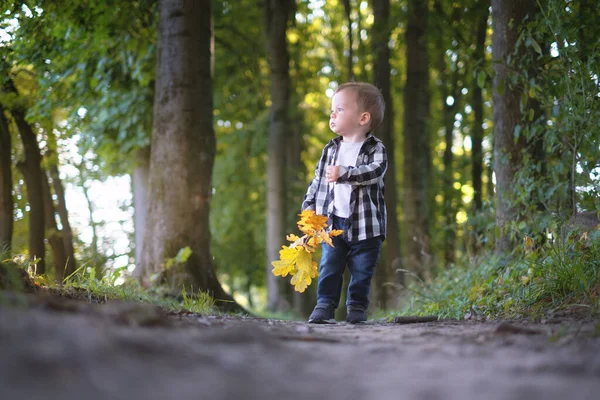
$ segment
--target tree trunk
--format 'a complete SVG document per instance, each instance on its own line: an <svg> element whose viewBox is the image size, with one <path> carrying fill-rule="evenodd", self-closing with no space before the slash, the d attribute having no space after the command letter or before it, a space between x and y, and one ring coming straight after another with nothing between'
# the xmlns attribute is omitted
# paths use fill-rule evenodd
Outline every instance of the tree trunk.
<svg viewBox="0 0 600 400"><path fill-rule="evenodd" d="M473 112L475 119L473 125L473 132L471 136L472 150L472 164L473 200L473 208L477 211L481 211L483 204L483 186L482 182L483 170L483 89L478 85L477 74L474 74L472 85L473 95ZM479 20L477 23L477 30L475 42L475 51L473 55L475 62L479 62L479 71L485 71L485 42L487 30L487 22L489 15L489 6L483 2L479 10Z"/></svg>
<svg viewBox="0 0 600 400"><path fill-rule="evenodd" d="M89 190L86 184L87 178L86 180L85 169L86 171L85 161L82 160L80 164L76 166L79 172L79 182L82 189L83 194L87 204L88 213L89 221L89 225L92 230L91 248L92 252L92 258L95 263L98 259L99 252L98 243L98 227L99 223L95 221L93 217L94 211L94 205L89 195Z"/></svg>
<svg viewBox="0 0 600 400"><path fill-rule="evenodd" d="M62 238L64 246L65 255L67 259L64 271L64 277L68 276L77 270L77 265L74 251L73 236L73 232L70 224L64 188L61 181L58 168L56 165L52 165L49 169L50 175L52 179L54 191L57 197L57 203L56 210L60 218L62 229Z"/></svg>
<svg viewBox="0 0 600 400"><path fill-rule="evenodd" d="M393 286L384 284L391 283L404 284L404 273L395 273L401 266L400 238L398 225L397 206L397 195L395 161L395 145L393 123L394 118L390 77L390 50L388 44L391 31L389 22L390 0L373 0L374 18L373 45L374 59L374 83L381 91L386 104L386 112L381 125L377 130L377 134L385 144L388 160L388 167L385 177L385 183L386 187L385 198L387 209L387 235L385 255L385 264L380 266L375 272L376 292L376 303L380 308L385 309L392 306L394 293Z"/></svg>
<svg viewBox="0 0 600 400"><path fill-rule="evenodd" d="M508 83L513 65L509 66L505 57L513 54L521 22L530 8L531 0L523 2L511 2L499 0L492 0L492 10L493 28L492 41L494 69L493 96L494 108L493 112L494 128L494 170L496 178L496 221L500 231L496 244L496 251L501 254L510 251L511 243L507 228L508 223L516 218L518 214L518 209L510 200L514 176L521 162L522 152L524 145L521 134L521 140L514 142L514 129L521 119L520 105L519 105L522 89L518 87L510 87Z"/></svg>
<svg viewBox="0 0 600 400"><path fill-rule="evenodd" d="M45 230L45 222L42 179L46 178L41 168L41 156L36 136L31 127L26 121L24 112L19 109L13 109L11 112L15 121L21 137L24 149L25 160L18 163L18 167L22 172L24 176L27 189L28 200L30 209L29 222L29 249L30 259L39 258L35 268L37 274L45 274L45 248L44 244Z"/></svg>
<svg viewBox="0 0 600 400"><path fill-rule="evenodd" d="M456 118L456 112L459 108L460 87L459 83L460 75L459 59L449 62L454 63L454 68L448 68L446 57L447 43L443 38L453 38L452 25L449 30L445 23L438 26L437 47L437 59L442 107L442 115L444 130L445 147L443 155L443 163L444 167L442 185L443 203L442 210L444 222L444 262L447 267L455 262L456 216L455 198L457 197L454 187L454 176L453 172L454 154L452 150L453 144L454 123ZM457 7L453 7L451 24L453 24L460 19ZM440 16L444 15L441 2L436 0L435 5L436 11ZM451 104L447 104L449 95L453 99Z"/></svg>
<svg viewBox="0 0 600 400"><path fill-rule="evenodd" d="M63 241L62 232L59 231L56 221L55 214L55 209L49 184L47 175L43 171L42 183L45 224L45 235L52 249L55 277L55 281L60 284L62 282L65 275L65 270L67 266L67 257L65 251L65 246Z"/></svg>
<svg viewBox="0 0 600 400"><path fill-rule="evenodd" d="M150 159L150 146L136 151L136 164L132 176L134 211L135 259L136 268L133 273L134 276L139 278L142 274L141 260L142 256L143 242L146 226L148 204Z"/></svg>
<svg viewBox="0 0 600 400"><path fill-rule="evenodd" d="M354 81L355 77L353 71L353 56L354 58L353 49L353 34L351 14L351 5L350 0L343 0L344 9L347 22L348 32L347 39L348 37L348 46L347 63L348 81Z"/></svg>
<svg viewBox="0 0 600 400"><path fill-rule="evenodd" d="M159 39L156 74L156 84L149 184L150 188L150 200L141 263L145 283L149 283L152 274L163 271L165 262L178 254L179 250L189 246L193 254L184 262L183 283L192 284L193 290L207 291L217 300L216 306L226 310L237 310L241 309L222 288L214 271L210 249L209 208L212 191L212 172L216 148L216 143L213 125L213 93L211 73L211 0L163 0L160 4Z"/></svg>
<svg viewBox="0 0 600 400"><path fill-rule="evenodd" d="M0 104L0 254L10 253L13 233L13 219L14 205L12 193L13 186L12 179L12 175L11 148L12 150L11 136L2 104Z"/></svg>
<svg viewBox="0 0 600 400"><path fill-rule="evenodd" d="M405 220L407 236L406 243L406 268L422 277L428 274L429 266L425 257L429 252L428 211L427 203L428 147L427 139L428 135L427 122L429 115L429 93L428 57L426 35L426 24L428 12L427 2L423 0L408 0L408 20L406 32L406 57L407 71L406 84L404 92L404 146Z"/></svg>
<svg viewBox="0 0 600 400"><path fill-rule="evenodd" d="M265 5L267 36L267 51L271 75L271 106L269 120L267 173L267 284L267 309L271 311L279 310L283 308L278 279L272 273L271 261L279 259L279 251L285 240L285 201L286 197L285 182L285 154L286 150L285 137L288 127L288 105L290 93L289 60L286 38L288 19L293 6L293 0L266 0Z"/></svg>
<svg viewBox="0 0 600 400"><path fill-rule="evenodd" d="M483 125L484 119L484 108L482 90L478 83L477 74L475 74L472 83L472 105L474 113L474 124L472 132L472 181L474 192L473 205L474 211L478 212L482 210L483 203L482 190L483 160L483 154L482 145L484 133ZM479 63L479 71L485 71L485 46L487 27L487 22L489 15L489 6L483 2L479 12L479 19L477 24L476 39L476 45L474 53L474 61Z"/></svg>

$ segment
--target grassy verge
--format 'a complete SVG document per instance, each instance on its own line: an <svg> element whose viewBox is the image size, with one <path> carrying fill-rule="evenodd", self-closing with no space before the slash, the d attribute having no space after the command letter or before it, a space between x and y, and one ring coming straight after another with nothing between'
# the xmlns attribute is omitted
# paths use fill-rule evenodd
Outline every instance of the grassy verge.
<svg viewBox="0 0 600 400"><path fill-rule="evenodd" d="M208 294L201 292L195 292L191 289L183 288L176 294L169 288L160 286L149 288L142 287L138 281L124 277L124 268L106 271L101 274L97 274L96 268L83 266L74 273L64 279L62 285L58 285L54 280L42 275L36 275L33 271L32 264L24 257L15 257L8 260L5 254L0 260L7 269L17 267L29 273L36 287L40 289L59 294L66 297L82 300L92 303L101 303L111 300L121 300L129 302L138 302L156 305L168 311L179 312L188 312L204 314L214 314L218 313L214 306L214 301ZM21 291L23 285L18 282L11 286L5 287L5 289Z"/></svg>
<svg viewBox="0 0 600 400"><path fill-rule="evenodd" d="M486 254L439 272L433 281L426 283L418 281L409 285L407 304L400 314L405 315L436 315L440 317L461 319L468 315L495 318L528 318L537 319L560 311L569 310L591 316L600 313L600 230L574 235L565 240L550 241L536 248L526 240L525 248L516 250L513 259L507 263L503 263L495 256Z"/></svg>

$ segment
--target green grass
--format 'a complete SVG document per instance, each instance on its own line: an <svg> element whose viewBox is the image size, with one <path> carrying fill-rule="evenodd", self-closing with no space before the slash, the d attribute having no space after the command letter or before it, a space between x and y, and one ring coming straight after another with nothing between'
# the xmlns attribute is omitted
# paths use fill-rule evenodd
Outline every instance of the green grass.
<svg viewBox="0 0 600 400"><path fill-rule="evenodd" d="M470 261L439 272L434 280L427 283L417 280L408 286L408 293L406 305L401 311L401 315L436 315L442 318L450 318L461 319L468 313L491 318L531 318L535 319L560 310L575 309L587 315L597 315L600 310L600 231L589 232L587 238L574 235L567 239L547 243L532 250L516 249L512 262L504 263L494 255L484 254Z"/></svg>
<svg viewBox="0 0 600 400"><path fill-rule="evenodd" d="M62 285L58 285L50 277L43 275L36 275L31 263L24 257L17 256L9 259L30 274L36 284L43 289L68 297L82 300L92 303L100 303L110 300L121 300L129 302L138 302L156 305L168 311L207 314L214 314L218 313L214 306L214 301L209 295L203 292L194 292L192 288L182 288L179 292L175 293L169 288L162 286L147 288L141 286L137 280L124 277L124 267L113 270L105 270L102 274L98 274L96 268L84 265L72 274L64 279ZM117 284L121 277L125 278L122 284ZM7 255L3 253L2 261L7 260Z"/></svg>

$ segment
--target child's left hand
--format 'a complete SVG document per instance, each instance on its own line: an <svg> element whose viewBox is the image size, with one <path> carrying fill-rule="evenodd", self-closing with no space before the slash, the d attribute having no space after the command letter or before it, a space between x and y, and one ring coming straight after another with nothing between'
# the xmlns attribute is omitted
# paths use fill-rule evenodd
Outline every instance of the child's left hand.
<svg viewBox="0 0 600 400"><path fill-rule="evenodd" d="M339 166L335 166L331 165L326 167L326 178L328 183L330 183L334 182L338 179L339 175Z"/></svg>

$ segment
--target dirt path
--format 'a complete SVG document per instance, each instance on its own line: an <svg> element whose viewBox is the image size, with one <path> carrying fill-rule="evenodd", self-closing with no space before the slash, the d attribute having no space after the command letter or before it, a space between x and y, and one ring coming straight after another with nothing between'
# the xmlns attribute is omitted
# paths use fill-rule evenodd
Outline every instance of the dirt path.
<svg viewBox="0 0 600 400"><path fill-rule="evenodd" d="M26 309L0 305L0 399L130 399L345 399L462 399L600 399L600 340L597 323L565 320L546 324L457 322L453 321L404 325L376 322L365 325L309 325L304 323L228 317L187 315L163 316L150 307L119 304L96 306L69 303L65 305L38 305Z"/></svg>

